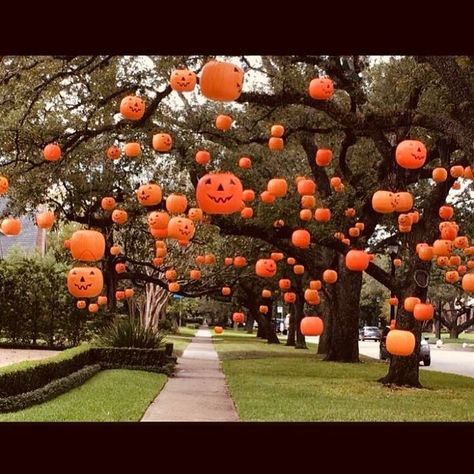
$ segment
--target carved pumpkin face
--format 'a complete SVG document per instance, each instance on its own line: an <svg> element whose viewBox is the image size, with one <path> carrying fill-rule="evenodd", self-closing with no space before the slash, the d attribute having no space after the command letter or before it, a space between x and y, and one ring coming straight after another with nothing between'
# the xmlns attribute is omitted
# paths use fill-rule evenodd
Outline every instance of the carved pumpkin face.
<svg viewBox="0 0 474 474"><path fill-rule="evenodd" d="M112 160L115 160L119 158L121 153L120 148L116 146L111 146L107 149L106 153L107 157Z"/></svg>
<svg viewBox="0 0 474 474"><path fill-rule="evenodd" d="M116 206L116 200L112 197L104 197L101 201L101 205L102 209L109 211L112 211Z"/></svg>
<svg viewBox="0 0 474 474"><path fill-rule="evenodd" d="M6 177L2 176L0 176L0 194L4 194L8 191L9 185L8 179Z"/></svg>
<svg viewBox="0 0 474 474"><path fill-rule="evenodd" d="M170 218L169 214L164 211L154 211L149 213L147 217L147 221L150 228L155 229L167 229Z"/></svg>
<svg viewBox="0 0 474 474"><path fill-rule="evenodd" d="M153 135L152 145L155 150L161 152L168 152L172 147L172 139L170 135L166 133L160 133Z"/></svg>
<svg viewBox="0 0 474 474"><path fill-rule="evenodd" d="M174 217L169 221L168 228L168 236L177 240L184 240L188 241L194 236L195 230L193 221L187 218L183 217Z"/></svg>
<svg viewBox="0 0 474 474"><path fill-rule="evenodd" d="M156 184L146 184L140 186L137 191L137 198L139 202L142 206L150 206L158 204L162 198L162 192L160 186Z"/></svg>
<svg viewBox="0 0 474 474"><path fill-rule="evenodd" d="M139 120L143 117L145 110L145 104L144 100L139 97L135 96L128 96L121 100L120 108L120 112L126 119L133 120Z"/></svg>
<svg viewBox="0 0 474 474"><path fill-rule="evenodd" d="M416 169L421 168L424 164L426 160L427 152L425 145L421 142L416 140L405 140L398 144L396 149L395 156L398 165L406 169Z"/></svg>
<svg viewBox="0 0 474 474"><path fill-rule="evenodd" d="M201 222L203 218L203 213L201 209L199 208L190 208L188 211L188 218L195 222Z"/></svg>
<svg viewBox="0 0 474 474"><path fill-rule="evenodd" d="M203 211L209 214L229 214L240 211L242 207L242 195L243 189L241 181L233 173L216 173L214 174L207 174L200 179L196 189L196 197L198 205Z"/></svg>
<svg viewBox="0 0 474 474"><path fill-rule="evenodd" d="M200 88L203 95L209 99L220 101L232 101L237 99L240 95L242 90L244 78L244 72L241 68L230 63L215 61L209 61L202 69L200 80Z"/></svg>
<svg viewBox="0 0 474 474"><path fill-rule="evenodd" d="M271 277L275 276L277 269L276 263L274 260L270 259L259 259L256 263L255 268L256 274L261 277Z"/></svg>
<svg viewBox="0 0 474 474"><path fill-rule="evenodd" d="M98 296L101 292L103 288L103 275L101 270L96 267L75 267L70 270L67 277L67 283L68 289L71 295L77 298L89 297L89 298Z"/></svg>
<svg viewBox="0 0 474 474"><path fill-rule="evenodd" d="M124 224L128 219L128 215L126 211L122 209L115 209L112 213L111 217L113 222L117 224Z"/></svg>
<svg viewBox="0 0 474 474"><path fill-rule="evenodd" d="M184 69L177 69L171 73L170 80L170 84L172 89L179 92L190 92L194 90L196 83L196 74L190 70Z"/></svg>
<svg viewBox="0 0 474 474"><path fill-rule="evenodd" d="M327 100L333 95L334 91L334 86L333 81L329 78L320 77L314 79L310 82L309 91L310 96L314 99L321 100Z"/></svg>

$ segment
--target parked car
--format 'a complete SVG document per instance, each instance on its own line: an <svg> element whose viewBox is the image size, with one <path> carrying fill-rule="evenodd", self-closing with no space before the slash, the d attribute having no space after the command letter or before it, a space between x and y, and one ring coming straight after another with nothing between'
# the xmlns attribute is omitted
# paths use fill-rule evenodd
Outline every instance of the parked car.
<svg viewBox="0 0 474 474"><path fill-rule="evenodd" d="M381 340L382 335L381 331L378 327L372 326L366 326L359 330L359 340L363 341L368 340L375 340L376 342Z"/></svg>
<svg viewBox="0 0 474 474"><path fill-rule="evenodd" d="M419 362L423 361L423 366L430 366L431 362L430 349L427 338L422 338L421 340L419 358ZM380 345L379 358L383 360L389 359L390 355L386 349L385 343L385 339L383 337L380 341Z"/></svg>

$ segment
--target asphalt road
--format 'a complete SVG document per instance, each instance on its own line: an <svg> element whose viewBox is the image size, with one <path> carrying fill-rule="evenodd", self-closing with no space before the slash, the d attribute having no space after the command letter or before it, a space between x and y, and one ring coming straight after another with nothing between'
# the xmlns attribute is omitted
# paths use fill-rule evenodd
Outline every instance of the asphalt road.
<svg viewBox="0 0 474 474"><path fill-rule="evenodd" d="M432 370L474 377L474 351L456 350L449 349L445 347L438 348L434 345L430 344L431 354L431 365L425 368L421 362L420 367L426 370ZM378 359L379 355L379 343L372 341L359 341L359 352L364 355Z"/></svg>

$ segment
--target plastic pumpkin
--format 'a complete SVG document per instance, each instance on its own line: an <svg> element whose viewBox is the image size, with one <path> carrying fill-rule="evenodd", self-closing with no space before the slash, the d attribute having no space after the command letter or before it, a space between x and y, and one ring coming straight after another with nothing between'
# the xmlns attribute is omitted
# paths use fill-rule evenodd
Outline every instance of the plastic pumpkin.
<svg viewBox="0 0 474 474"><path fill-rule="evenodd" d="M280 279L279 282L279 288L284 291L289 290L291 287L291 281L288 279Z"/></svg>
<svg viewBox="0 0 474 474"><path fill-rule="evenodd" d="M439 209L439 215L442 219L447 220L452 218L454 214L454 209L450 206L441 206Z"/></svg>
<svg viewBox="0 0 474 474"><path fill-rule="evenodd" d="M167 197L166 202L166 208L169 213L174 214L179 214L184 213L188 205L187 199L185 195L173 193Z"/></svg>
<svg viewBox="0 0 474 474"><path fill-rule="evenodd" d="M190 279L195 280L199 280L201 277L201 271L196 269L194 269L190 271Z"/></svg>
<svg viewBox="0 0 474 474"><path fill-rule="evenodd" d="M450 175L455 178L459 178L459 177L463 176L464 172L464 167L459 165L455 165L450 168Z"/></svg>
<svg viewBox="0 0 474 474"><path fill-rule="evenodd" d="M204 264L205 262L205 256L201 255L199 255L195 257L195 262L198 264Z"/></svg>
<svg viewBox="0 0 474 474"><path fill-rule="evenodd" d="M432 179L436 182L442 182L446 181L448 174L447 170L444 168L439 167L432 170Z"/></svg>
<svg viewBox="0 0 474 474"><path fill-rule="evenodd" d="M265 289L263 289L261 294L262 296L262 298L271 298L272 294L271 290Z"/></svg>
<svg viewBox="0 0 474 474"><path fill-rule="evenodd" d="M134 295L134 289L132 288L127 288L126 290L125 288L124 294L125 292L125 297L128 298L132 298Z"/></svg>
<svg viewBox="0 0 474 474"><path fill-rule="evenodd" d="M271 204L275 202L276 198L275 196L268 191L266 190L267 191L263 191L260 195L261 201L267 204Z"/></svg>
<svg viewBox="0 0 474 474"><path fill-rule="evenodd" d="M347 208L344 212L345 216L351 218L355 216L356 214L356 212L354 208Z"/></svg>
<svg viewBox="0 0 474 474"><path fill-rule="evenodd" d="M231 293L231 288L227 287L223 287L221 290L222 295L225 296L229 296Z"/></svg>
<svg viewBox="0 0 474 474"><path fill-rule="evenodd" d="M78 300L76 304L76 306L78 309L82 309L86 308L87 304L86 301L82 300Z"/></svg>
<svg viewBox="0 0 474 474"><path fill-rule="evenodd" d="M433 254L436 256L449 256L452 252L453 243L450 240L442 239L437 239L433 244Z"/></svg>
<svg viewBox="0 0 474 474"><path fill-rule="evenodd" d="M199 83L202 94L208 99L220 101L233 101L239 98L242 90L244 79L244 71L239 67L231 63L216 61L213 60L206 63L202 70Z"/></svg>
<svg viewBox="0 0 474 474"><path fill-rule="evenodd" d="M301 333L305 336L318 336L322 334L324 329L324 324L321 318L316 316L305 316L300 323L300 329Z"/></svg>
<svg viewBox="0 0 474 474"><path fill-rule="evenodd" d="M227 115L222 115L222 114L217 116L215 123L216 128L225 131L229 130L231 128L233 121L232 117Z"/></svg>
<svg viewBox="0 0 474 474"><path fill-rule="evenodd" d="M121 209L115 209L112 213L111 218L113 222L120 225L126 223L128 219L128 214L125 210Z"/></svg>
<svg viewBox="0 0 474 474"><path fill-rule="evenodd" d="M222 334L223 332L223 328L220 326L215 326L214 329L215 334Z"/></svg>
<svg viewBox="0 0 474 474"><path fill-rule="evenodd" d="M303 195L301 198L301 207L305 209L311 209L315 207L316 205L316 200L315 196L311 195Z"/></svg>
<svg viewBox="0 0 474 474"><path fill-rule="evenodd" d="M248 157L241 157L239 160L238 164L240 168L245 169L250 169L252 165L252 162L250 158Z"/></svg>
<svg viewBox="0 0 474 474"><path fill-rule="evenodd" d="M312 180L303 178L298 181L297 186L297 190L299 194L303 196L310 195L314 195L316 191L316 183Z"/></svg>
<svg viewBox="0 0 474 474"><path fill-rule="evenodd" d="M126 270L126 265L124 263L120 262L115 265L115 271L118 273L124 273Z"/></svg>
<svg viewBox="0 0 474 474"><path fill-rule="evenodd" d="M194 221L184 217L174 217L169 220L168 226L168 236L177 240L184 240L188 241L193 238L195 231Z"/></svg>
<svg viewBox="0 0 474 474"><path fill-rule="evenodd" d="M90 298L98 296L102 292L103 286L103 275L101 270L96 267L75 267L70 270L67 277L67 287L71 295L77 298Z"/></svg>
<svg viewBox="0 0 474 474"><path fill-rule="evenodd" d="M348 232L350 237L358 237L360 235L360 231L359 228L355 227L351 227Z"/></svg>
<svg viewBox="0 0 474 474"><path fill-rule="evenodd" d="M101 208L107 211L112 211L116 206L116 200L112 197L104 197L101 201Z"/></svg>
<svg viewBox="0 0 474 474"><path fill-rule="evenodd" d="M299 218L304 221L309 221L312 219L313 215L311 210L309 209L302 209L299 214Z"/></svg>
<svg viewBox="0 0 474 474"><path fill-rule="evenodd" d="M241 256L236 256L233 263L235 267L240 268L241 268L247 265L247 261L245 257Z"/></svg>
<svg viewBox="0 0 474 474"><path fill-rule="evenodd" d="M404 307L405 311L409 312L413 312L415 305L421 303L421 301L419 298L415 297L406 297L404 301Z"/></svg>
<svg viewBox="0 0 474 474"><path fill-rule="evenodd" d="M62 151L61 150L60 146L56 143L50 143L44 147L43 152L44 159L47 161L57 161L60 159Z"/></svg>
<svg viewBox="0 0 474 474"><path fill-rule="evenodd" d="M426 160L427 155L427 151L425 146L422 142L415 140L404 140L398 144L395 153L395 157L398 165L406 169L416 169L421 168L424 164Z"/></svg>
<svg viewBox="0 0 474 474"><path fill-rule="evenodd" d="M147 217L147 221L150 228L155 229L167 229L170 218L169 214L164 211L154 211L149 213Z"/></svg>
<svg viewBox="0 0 474 474"><path fill-rule="evenodd" d="M245 314L240 312L234 312L232 316L233 323L240 324L244 323L245 319Z"/></svg>
<svg viewBox="0 0 474 474"><path fill-rule="evenodd" d="M284 147L284 141L282 138L276 137L271 137L268 142L268 146L270 150L274 151L278 151L283 149Z"/></svg>
<svg viewBox="0 0 474 474"><path fill-rule="evenodd" d="M284 128L282 125L276 124L271 127L271 136L280 138L281 137L284 135Z"/></svg>
<svg viewBox="0 0 474 474"><path fill-rule="evenodd" d="M387 335L386 340L386 348L388 352L392 355L399 356L407 356L411 355L414 351L415 347L415 338L414 334L409 331L395 329L391 329Z"/></svg>
<svg viewBox="0 0 474 474"><path fill-rule="evenodd" d="M9 187L9 183L7 178L3 176L0 176L0 195L7 193Z"/></svg>
<svg viewBox="0 0 474 474"><path fill-rule="evenodd" d="M197 79L196 74L192 71L185 69L177 69L171 73L170 80L170 85L172 89L178 92L189 92L193 91L196 85Z"/></svg>
<svg viewBox="0 0 474 474"><path fill-rule="evenodd" d="M323 272L323 279L326 283L331 284L335 283L337 281L338 275L336 271L329 269L328 269Z"/></svg>
<svg viewBox="0 0 474 474"><path fill-rule="evenodd" d="M330 164L334 155L330 149L318 149L316 153L315 160L317 165L322 167Z"/></svg>
<svg viewBox="0 0 474 474"><path fill-rule="evenodd" d="M101 232L90 230L80 230L72 233L70 248L72 256L74 259L82 261L97 261L103 258L105 251L105 237Z"/></svg>
<svg viewBox="0 0 474 474"><path fill-rule="evenodd" d="M359 229L360 233L361 232L365 229L365 224L362 222L357 222L356 224L355 222L355 227Z"/></svg>
<svg viewBox="0 0 474 474"><path fill-rule="evenodd" d="M267 185L267 190L273 195L277 197L282 197L286 195L288 189L288 185L285 179L281 178L274 178L269 181Z"/></svg>
<svg viewBox="0 0 474 474"><path fill-rule="evenodd" d="M459 236L454 239L454 246L459 249L463 249L467 248L469 244L468 240L466 236Z"/></svg>
<svg viewBox="0 0 474 474"><path fill-rule="evenodd" d="M262 277L267 278L275 276L277 269L276 262L272 259L258 259L255 265L255 272L258 276Z"/></svg>
<svg viewBox="0 0 474 474"><path fill-rule="evenodd" d="M310 244L311 237L309 232L308 231L303 229L301 229L293 231L291 239L292 244L296 247L303 248L308 248Z"/></svg>
<svg viewBox="0 0 474 474"><path fill-rule="evenodd" d="M375 211L379 213L390 213L394 212L396 206L395 203L395 197L394 193L387 191L380 190L375 192L372 198L372 206Z"/></svg>
<svg viewBox="0 0 474 474"><path fill-rule="evenodd" d="M295 266L294 264L293 270L294 274L299 275L300 275L304 274L305 268L304 266L300 264L296 264Z"/></svg>
<svg viewBox="0 0 474 474"><path fill-rule="evenodd" d="M203 165L207 164L210 161L211 157L210 153L209 152L205 150L200 150L202 151L198 151L195 156L195 160L198 164Z"/></svg>
<svg viewBox="0 0 474 474"><path fill-rule="evenodd" d="M446 256L438 256L437 259L437 265L440 266L447 266L449 262L449 258Z"/></svg>
<svg viewBox="0 0 474 474"><path fill-rule="evenodd" d="M334 92L334 86L333 82L330 78L326 77L319 77L314 79L310 82L309 89L309 94L313 99L320 100L327 100L331 98Z"/></svg>
<svg viewBox="0 0 474 474"><path fill-rule="evenodd" d="M215 255L211 254L206 254L204 257L204 263L208 265L212 265L216 263L216 259ZM241 257L237 257L239 258L243 258L246 265L246 261L245 258Z"/></svg>
<svg viewBox="0 0 474 474"><path fill-rule="evenodd" d="M98 304L94 303L90 303L88 307L88 311L91 313L94 313L98 312L99 308Z"/></svg>
<svg viewBox="0 0 474 474"><path fill-rule="evenodd" d="M119 158L121 153L120 148L114 145L112 146L111 146L107 149L106 154L107 158L112 159L110 160L115 160Z"/></svg>
<svg viewBox="0 0 474 474"><path fill-rule="evenodd" d="M474 292L474 273L467 273L463 276L462 281L462 287L465 292L470 292L468 293Z"/></svg>
<svg viewBox="0 0 474 474"><path fill-rule="evenodd" d="M269 310L268 306L266 305L260 305L259 308L259 312L263 314L267 314Z"/></svg>
<svg viewBox="0 0 474 474"><path fill-rule="evenodd" d="M131 142L124 145L124 152L127 157L133 158L138 157L141 153L141 147L139 143L137 142Z"/></svg>
<svg viewBox="0 0 474 474"><path fill-rule="evenodd" d="M140 205L145 206L151 206L159 204L162 198L162 192L160 186L156 184L151 183L149 184L145 184L140 186L136 192L137 198Z"/></svg>
<svg viewBox="0 0 474 474"><path fill-rule="evenodd" d="M461 263L461 257L456 255L454 255L449 258L449 265L452 266L459 266Z"/></svg>
<svg viewBox="0 0 474 474"><path fill-rule="evenodd" d="M373 255L368 254L364 251L360 250L350 250L345 257L345 264L347 268L353 271L364 271L368 268L370 260L373 259Z"/></svg>
<svg viewBox="0 0 474 474"><path fill-rule="evenodd" d="M399 303L399 301L397 297L390 297L388 301L391 306L397 306Z"/></svg>
<svg viewBox="0 0 474 474"><path fill-rule="evenodd" d="M414 306L413 314L415 319L421 321L425 321L433 319L434 311L433 305L432 304L424 303L419 303Z"/></svg>
<svg viewBox="0 0 474 474"><path fill-rule="evenodd" d="M7 218L2 221L2 222L0 227L2 232L6 235L8 236L12 236L17 235L21 232L22 226L21 221L18 219L11 218Z"/></svg>
<svg viewBox="0 0 474 474"><path fill-rule="evenodd" d="M105 306L107 304L108 300L107 296L98 296L97 303L100 306Z"/></svg>
<svg viewBox="0 0 474 474"><path fill-rule="evenodd" d="M157 133L159 134L154 134L152 140L152 145L154 150L160 152L166 152L170 151L173 145L172 136L167 133Z"/></svg>
<svg viewBox="0 0 474 474"><path fill-rule="evenodd" d="M336 188L341 186L342 182L340 177L335 176L330 179L330 183L331 187Z"/></svg>
<svg viewBox="0 0 474 474"><path fill-rule="evenodd" d="M231 257L225 257L224 261L224 265L227 266L229 266L233 264L233 258Z"/></svg>
<svg viewBox="0 0 474 474"><path fill-rule="evenodd" d="M322 285L320 280L311 280L309 283L310 289L319 290L322 288Z"/></svg>
<svg viewBox="0 0 474 474"><path fill-rule="evenodd" d="M249 189L242 191L242 200L246 202L250 202L254 200L255 198L255 193L253 190Z"/></svg>
<svg viewBox="0 0 474 474"><path fill-rule="evenodd" d="M319 208L315 210L314 217L316 221L321 222L328 222L331 218L331 213L330 209L326 208Z"/></svg>
<svg viewBox="0 0 474 474"><path fill-rule="evenodd" d="M139 97L131 95L123 98L120 104L120 112L124 118L131 120L139 120L143 117L145 110L145 104L144 100Z"/></svg>
<svg viewBox="0 0 474 474"><path fill-rule="evenodd" d="M285 292L284 295L284 302L287 304L291 304L295 302L296 300L296 294L293 292Z"/></svg>
<svg viewBox="0 0 474 474"><path fill-rule="evenodd" d="M283 219L279 219L274 221L273 226L274 228L279 229L283 227L284 227L285 223Z"/></svg>
<svg viewBox="0 0 474 474"><path fill-rule="evenodd" d="M180 284L176 282L172 282L168 284L168 291L173 293L181 291L180 290Z"/></svg>
<svg viewBox="0 0 474 474"><path fill-rule="evenodd" d="M46 229L50 229L53 225L55 221L55 216L53 212L49 211L45 212L44 212L37 214L36 219L37 224L39 228Z"/></svg>
<svg viewBox="0 0 474 474"><path fill-rule="evenodd" d="M230 214L241 211L242 205L242 198L243 188L240 179L231 173L215 173L213 174L207 174L200 179L196 188L196 199L199 207L205 212L209 214Z"/></svg>
<svg viewBox="0 0 474 474"><path fill-rule="evenodd" d="M295 258L291 257L288 257L287 260L287 264L290 265L295 265L296 261Z"/></svg>
<svg viewBox="0 0 474 474"><path fill-rule="evenodd" d="M279 252L272 252L270 256L270 258L276 262L279 261L281 261L284 257L283 253Z"/></svg>
<svg viewBox="0 0 474 474"><path fill-rule="evenodd" d="M165 273L165 278L169 281L175 281L177 278L177 273L175 269L168 269Z"/></svg>
<svg viewBox="0 0 474 474"><path fill-rule="evenodd" d="M316 305L320 303L320 299L318 290L314 289L306 289L304 293L304 298L307 303L312 305Z"/></svg>
<svg viewBox="0 0 474 474"><path fill-rule="evenodd" d="M198 208L190 208L188 211L188 218L194 222L201 222L203 219L203 214L202 209Z"/></svg>
<svg viewBox="0 0 474 474"><path fill-rule="evenodd" d="M445 278L446 282L451 283L455 283L459 281L459 275L458 271L447 271L445 275Z"/></svg>

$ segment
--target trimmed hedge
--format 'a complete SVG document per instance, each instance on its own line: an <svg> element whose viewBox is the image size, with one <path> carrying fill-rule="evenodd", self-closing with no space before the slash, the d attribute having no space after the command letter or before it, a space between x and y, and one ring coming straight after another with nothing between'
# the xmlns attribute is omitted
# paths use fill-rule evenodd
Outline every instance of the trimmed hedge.
<svg viewBox="0 0 474 474"><path fill-rule="evenodd" d="M107 348L86 346L82 348L75 348L51 358L39 361L33 365L25 366L20 363L18 368L12 367L0 372L0 412L18 410L37 403L41 403L54 397L82 383L101 369L116 368L137 369L172 374L176 358L166 355L167 349Z"/></svg>

